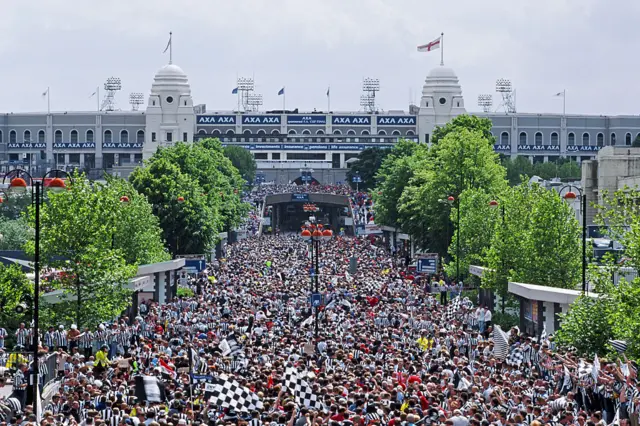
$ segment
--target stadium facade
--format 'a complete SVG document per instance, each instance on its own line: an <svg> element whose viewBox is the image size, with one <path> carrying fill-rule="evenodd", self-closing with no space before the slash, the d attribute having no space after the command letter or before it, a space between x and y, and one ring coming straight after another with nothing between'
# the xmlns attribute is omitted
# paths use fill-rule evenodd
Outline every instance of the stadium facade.
<svg viewBox="0 0 640 426"><path fill-rule="evenodd" d="M343 180L350 160L366 147L389 147L402 138L428 143L433 129L466 112L461 86L453 70L443 66L435 67L426 77L419 106L411 105L408 111L360 112L319 112L277 111L261 112L207 111L203 104L194 105L187 76L176 64L167 64L155 74L145 111L5 113L0 116L0 162L4 169L22 167L33 169L46 168L79 168L96 173L126 171L150 156L160 147L183 141L189 142L206 137L217 137L226 145L239 145L247 148L254 154L263 179L283 182L296 179L303 170L313 170L313 176L320 181L331 182ZM475 113L492 121L496 152L510 156L523 155L538 163L564 157L577 161L594 158L600 148L607 145L630 146L640 133L640 116L622 116L519 113Z"/></svg>

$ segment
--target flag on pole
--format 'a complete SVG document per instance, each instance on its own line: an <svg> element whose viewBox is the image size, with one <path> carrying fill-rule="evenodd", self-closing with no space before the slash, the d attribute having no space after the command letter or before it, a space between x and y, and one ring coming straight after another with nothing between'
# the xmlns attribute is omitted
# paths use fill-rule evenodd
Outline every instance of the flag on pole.
<svg viewBox="0 0 640 426"><path fill-rule="evenodd" d="M493 353L496 358L500 360L506 359L509 349L508 338L505 332L501 329L499 325L495 325L494 328L493 333L494 349Z"/></svg>
<svg viewBox="0 0 640 426"><path fill-rule="evenodd" d="M46 97L49 91L49 88L48 88L42 93L42 97Z"/></svg>
<svg viewBox="0 0 640 426"><path fill-rule="evenodd" d="M278 95L278 96L286 94L285 93L285 88L283 87L279 90Z"/></svg>
<svg viewBox="0 0 640 426"><path fill-rule="evenodd" d="M165 388L164 384L154 376L141 376L135 376L135 396L140 401L147 402L162 402L166 399Z"/></svg>
<svg viewBox="0 0 640 426"><path fill-rule="evenodd" d="M97 94L97 91L95 91L88 97L91 98Z"/></svg>
<svg viewBox="0 0 640 426"><path fill-rule="evenodd" d="M331 96L330 95L330 87L328 87L326 94L327 97Z"/></svg>
<svg viewBox="0 0 640 426"><path fill-rule="evenodd" d="M167 44L163 52L164 53L166 53L169 48L171 47L172 41L172 33L170 33L170 36Z"/></svg>
<svg viewBox="0 0 640 426"><path fill-rule="evenodd" d="M438 49L440 49L441 45L441 37L438 37L438 38L426 44L417 46L417 51L419 52L429 52Z"/></svg>
<svg viewBox="0 0 640 426"><path fill-rule="evenodd" d="M237 87L232 90L232 94L237 94L238 92L238 87Z"/></svg>
<svg viewBox="0 0 640 426"><path fill-rule="evenodd" d="M556 97L561 97L559 96L563 97L565 96L565 92L563 91L564 92L559 92L554 95Z"/></svg>

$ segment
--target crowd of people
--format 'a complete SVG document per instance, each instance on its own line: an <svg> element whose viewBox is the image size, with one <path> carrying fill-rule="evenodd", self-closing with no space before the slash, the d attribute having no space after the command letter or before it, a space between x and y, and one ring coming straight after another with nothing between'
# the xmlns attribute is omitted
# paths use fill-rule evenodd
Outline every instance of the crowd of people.
<svg viewBox="0 0 640 426"><path fill-rule="evenodd" d="M151 301L141 305L139 314L93 330L79 330L75 338L44 340L41 344L58 353L58 380L42 405L40 425L91 425L350 426L407 426L430 425L463 426L509 426L637 424L640 395L635 364L627 361L582 359L572 353L553 350L552 342L523 334L516 328L498 335L494 328L489 310L458 293L453 300L441 299L432 290L433 277L419 277L409 272L406 264L365 238L335 235L331 241L320 244L320 269L310 274L310 244L292 235L251 237L229 246L225 259L220 259L190 284L194 296L159 305ZM28 372L24 363L20 363L13 384L16 394L2 404L0 414L6 425L36 424L38 418L31 405L14 406ZM317 281L323 300L316 312L310 307ZM357 271L350 270L351 257L357 258ZM506 349L495 336L505 336ZM236 392L232 398L220 391Z"/></svg>

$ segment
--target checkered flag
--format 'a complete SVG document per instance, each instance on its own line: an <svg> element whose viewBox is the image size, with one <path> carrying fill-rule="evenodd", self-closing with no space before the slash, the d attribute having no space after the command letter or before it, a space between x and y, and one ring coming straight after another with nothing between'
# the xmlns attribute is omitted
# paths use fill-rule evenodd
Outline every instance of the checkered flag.
<svg viewBox="0 0 640 426"><path fill-rule="evenodd" d="M314 394L311 387L308 382L303 379L294 368L290 367L286 369L285 375L284 384L294 396L295 400L298 405L319 410L324 408L317 395Z"/></svg>
<svg viewBox="0 0 640 426"><path fill-rule="evenodd" d="M593 366L590 364L584 362L586 361L581 360L579 361L578 370L578 377L582 380L589 378L592 376Z"/></svg>
<svg viewBox="0 0 640 426"><path fill-rule="evenodd" d="M520 366L524 360L524 356L523 352L520 348L516 348L511 351L511 352L506 359L506 363L509 365L514 366Z"/></svg>
<svg viewBox="0 0 640 426"><path fill-rule="evenodd" d="M208 398L209 402L213 405L224 408L231 408L239 412L250 412L254 410L261 410L263 405L258 396L247 388L243 387L237 382L224 374L220 374L218 377L214 378L212 383L205 383L205 398Z"/></svg>
<svg viewBox="0 0 640 426"><path fill-rule="evenodd" d="M460 309L461 305L461 300L459 296L455 297L457 298L452 299L450 304L447 307L446 316L447 320L452 320L457 313Z"/></svg>

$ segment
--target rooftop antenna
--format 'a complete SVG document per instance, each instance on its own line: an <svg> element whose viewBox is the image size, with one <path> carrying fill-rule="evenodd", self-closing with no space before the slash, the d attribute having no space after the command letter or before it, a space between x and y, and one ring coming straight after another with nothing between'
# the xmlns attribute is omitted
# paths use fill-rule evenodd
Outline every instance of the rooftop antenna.
<svg viewBox="0 0 640 426"><path fill-rule="evenodd" d="M252 77L238 77L237 80L237 88L239 97L244 111L249 111L250 106L248 100L249 102L249 95L254 91L255 87L254 78Z"/></svg>
<svg viewBox="0 0 640 426"><path fill-rule="evenodd" d="M109 77L104 84L104 88L106 93L100 108L101 111L106 111L108 112L115 111L115 96L116 92L122 89L121 83L121 79L116 77Z"/></svg>
<svg viewBox="0 0 640 426"><path fill-rule="evenodd" d="M259 108L263 103L263 99L261 94L256 94L252 93L248 95L246 103L246 108L248 108L248 111L252 111L256 112L260 109Z"/></svg>
<svg viewBox="0 0 640 426"><path fill-rule="evenodd" d="M492 95L490 94L481 94L479 95L478 96L478 106L481 107L484 113L489 113L493 104Z"/></svg>
<svg viewBox="0 0 640 426"><path fill-rule="evenodd" d="M130 93L129 98L129 102L132 108L132 111L137 111L139 110L139 106L144 104L144 97L143 93L135 92L134 93Z"/></svg>
<svg viewBox="0 0 640 426"><path fill-rule="evenodd" d="M380 84L378 78L363 78L362 88L363 94L360 98L360 106L364 108L365 111L372 113L376 112L377 109L375 100L376 96L376 92L380 91Z"/></svg>
<svg viewBox="0 0 640 426"><path fill-rule="evenodd" d="M513 90L511 81L507 79L501 78L496 81L496 92L501 94L502 100L500 106L496 109L504 109L505 113L510 114L516 113L515 95L515 91Z"/></svg>

